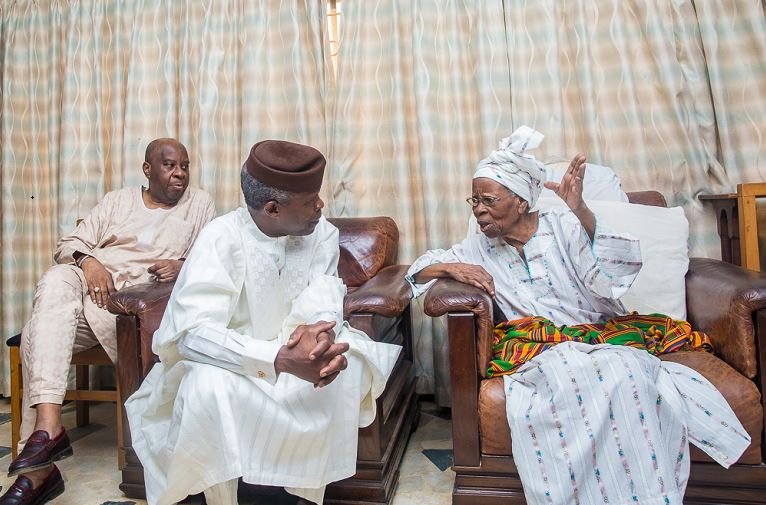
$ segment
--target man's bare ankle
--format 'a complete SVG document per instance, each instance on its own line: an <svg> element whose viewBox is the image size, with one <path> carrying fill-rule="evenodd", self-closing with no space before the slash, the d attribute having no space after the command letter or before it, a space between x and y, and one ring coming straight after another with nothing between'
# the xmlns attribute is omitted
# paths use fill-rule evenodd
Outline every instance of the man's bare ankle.
<svg viewBox="0 0 766 505"><path fill-rule="evenodd" d="M47 432L52 439L58 436L61 432L63 428L61 421L61 405L56 403L40 403L35 406L36 410L36 414L35 431L42 430Z"/></svg>

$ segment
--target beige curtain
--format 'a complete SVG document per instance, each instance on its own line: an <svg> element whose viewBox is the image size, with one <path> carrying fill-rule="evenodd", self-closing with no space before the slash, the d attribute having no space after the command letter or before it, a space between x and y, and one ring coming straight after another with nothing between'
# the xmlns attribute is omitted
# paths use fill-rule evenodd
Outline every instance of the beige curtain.
<svg viewBox="0 0 766 505"><path fill-rule="evenodd" d="M330 85L324 2L315 0L141 1L126 2L18 0L0 3L0 117L2 244L0 251L1 312L3 337L19 331L26 319L35 282L50 263L54 242L108 190L141 183L140 164L146 143L156 136L175 135L190 148L194 183L214 194L220 213L238 205L237 172L249 144L266 137L291 139L313 144L328 153L328 213L336 215L391 215L402 229L401 261L410 261L426 249L448 246L462 238L470 210L462 200L468 195L474 165L501 138L523 123L547 134L539 155L546 160L585 152L593 162L614 167L627 190L658 188L672 205L683 205L692 224L691 253L716 256L719 248L711 211L696 200L699 193L731 191L737 182L763 180L766 124L764 14L759 0L684 1L680 0L539 0L344 0L337 89ZM440 403L448 403L446 350L442 326L422 317L416 321L416 352L421 391L435 392ZM7 378L5 353L0 363Z"/></svg>
<svg viewBox="0 0 766 505"><path fill-rule="evenodd" d="M330 187L332 210L339 215L390 215L397 221L401 233L400 262L410 262L426 249L450 245L465 234L470 210L464 199L470 195L470 178L475 164L497 140L512 129L508 64L502 1L472 2L432 0L366 0L343 3L343 19L338 58L337 92L332 127ZM449 395L448 371L443 343L443 321L426 319L420 310L415 310L414 345L421 392L434 392L442 404Z"/></svg>
<svg viewBox="0 0 766 505"><path fill-rule="evenodd" d="M0 309L3 339L20 331L27 318L36 281L50 264L58 236L69 231L106 191L143 183L140 167L146 145L153 137L175 136L187 146L192 163L192 184L213 194L220 214L239 205L239 169L250 145L263 138L279 138L309 143L325 150L328 146L325 105L328 88L325 1L308 0L272 0L188 1L139 0L128 2L19 0L0 4L0 72L2 96L0 111L2 246L0 252L2 299ZM8 394L7 349L2 345L0 393Z"/></svg>
<svg viewBox="0 0 766 505"><path fill-rule="evenodd" d="M337 101L333 118L331 187L333 210L341 215L384 214L395 217L402 232L401 260L410 261L426 249L449 246L464 237L470 209L461 201L469 194L473 166L502 138L524 123L547 135L537 155L546 160L570 157L580 151L593 162L615 168L626 190L656 189L663 193L671 205L683 205L691 224L691 254L716 257L720 253L713 212L698 201L698 194L732 191L737 182L762 181L766 172L766 67L766 25L760 0L685 1L681 0L538 0L447 1L443 0L369 0L343 2L344 16L338 61ZM448 404L448 355L442 322L419 318L415 327L417 365L421 391L434 392L439 403Z"/></svg>

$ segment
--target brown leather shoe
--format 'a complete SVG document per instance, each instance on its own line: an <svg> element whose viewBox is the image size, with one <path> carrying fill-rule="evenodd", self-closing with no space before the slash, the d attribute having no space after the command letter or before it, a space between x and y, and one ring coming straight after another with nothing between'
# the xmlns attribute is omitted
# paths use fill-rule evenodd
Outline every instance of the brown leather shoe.
<svg viewBox="0 0 766 505"><path fill-rule="evenodd" d="M70 441L66 433L66 430L62 428L61 433L55 438L51 440L47 432L43 430L39 430L32 433L22 451L10 465L8 473L9 478L22 472L28 472L48 467L54 462L65 458L71 456L73 452Z"/></svg>
<svg viewBox="0 0 766 505"><path fill-rule="evenodd" d="M37 489L32 487L32 483L25 475L20 475L7 491L0 499L0 505L41 505L52 500L64 492L65 488L65 483L57 467L54 465L51 472Z"/></svg>

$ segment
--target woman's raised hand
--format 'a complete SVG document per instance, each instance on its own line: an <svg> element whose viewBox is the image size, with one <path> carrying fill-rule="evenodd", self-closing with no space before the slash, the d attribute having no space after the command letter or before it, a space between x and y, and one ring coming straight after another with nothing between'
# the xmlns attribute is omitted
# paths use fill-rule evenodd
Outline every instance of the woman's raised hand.
<svg viewBox="0 0 766 505"><path fill-rule="evenodd" d="M545 182L545 187L556 193L567 205L571 210L575 211L581 208L584 202L582 197L583 189L583 182L586 166L586 157L581 154L577 154L572 160L567 170L558 184L551 181Z"/></svg>

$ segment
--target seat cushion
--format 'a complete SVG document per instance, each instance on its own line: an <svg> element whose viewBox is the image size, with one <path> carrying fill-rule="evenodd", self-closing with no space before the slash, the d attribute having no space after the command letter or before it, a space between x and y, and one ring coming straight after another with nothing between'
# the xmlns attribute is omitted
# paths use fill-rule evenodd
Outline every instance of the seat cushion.
<svg viewBox="0 0 766 505"><path fill-rule="evenodd" d="M482 453L494 455L512 455L510 428L506 417L505 404L504 381L501 376L480 381L480 386L478 407L479 417L480 445Z"/></svg>
<svg viewBox="0 0 766 505"><path fill-rule="evenodd" d="M745 464L759 464L761 460L761 434L763 427L763 413L760 394L754 383L743 376L723 361L711 354L702 352L676 352L661 357L661 359L682 364L696 370L718 388L752 438L752 443L737 462ZM503 377L481 380L478 405L479 417L480 445L482 453L494 455L512 455L511 436L505 412L505 399ZM709 462L713 460L700 450L692 446L691 451L691 460Z"/></svg>

